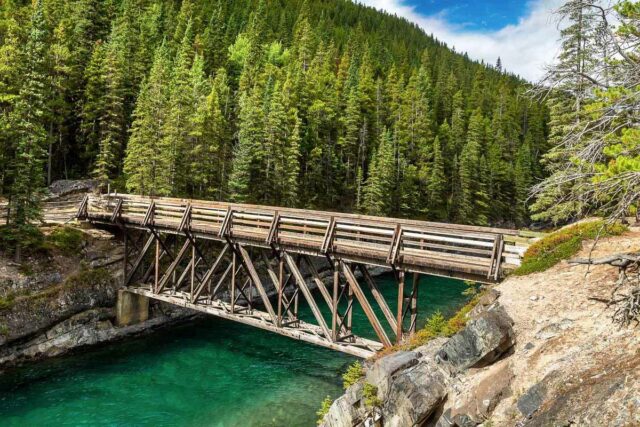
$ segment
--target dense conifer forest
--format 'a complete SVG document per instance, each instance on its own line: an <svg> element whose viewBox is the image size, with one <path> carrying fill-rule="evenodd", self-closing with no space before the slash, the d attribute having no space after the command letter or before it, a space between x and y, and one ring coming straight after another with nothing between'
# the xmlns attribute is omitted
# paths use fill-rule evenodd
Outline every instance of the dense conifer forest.
<svg viewBox="0 0 640 427"><path fill-rule="evenodd" d="M53 179L93 177L121 191L346 211L476 224L523 224L528 221L527 200L530 187L545 176L540 161L547 149L547 108L524 95L529 84L503 71L498 58L496 65L473 62L406 21L345 0L33 0L4 0L0 5L0 195L14 201L18 224L38 216L36 194Z"/></svg>

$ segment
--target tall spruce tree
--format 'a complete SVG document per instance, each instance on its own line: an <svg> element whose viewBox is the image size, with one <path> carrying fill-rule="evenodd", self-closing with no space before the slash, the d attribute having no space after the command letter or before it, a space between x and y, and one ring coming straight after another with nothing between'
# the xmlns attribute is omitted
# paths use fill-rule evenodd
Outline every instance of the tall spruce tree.
<svg viewBox="0 0 640 427"><path fill-rule="evenodd" d="M168 119L168 110L170 91L166 83L171 78L169 53L168 46L164 43L157 49L148 80L144 82L137 102L129 141L124 164L124 172L127 178L126 186L129 191L155 196L160 195L170 195L172 190L171 171L173 158L171 148L167 143L165 136L165 125Z"/></svg>
<svg viewBox="0 0 640 427"><path fill-rule="evenodd" d="M41 217L41 197L44 184L44 163L46 155L47 137L45 126L47 115L46 106L47 96L50 89L46 67L47 43L47 32L42 0L36 0L33 5L29 34L27 40L22 71L24 78L14 109L11 113L10 121L17 142L15 158L12 167L13 180L11 190L9 223L14 233L16 248L16 259L20 260L21 247L32 231L34 225Z"/></svg>

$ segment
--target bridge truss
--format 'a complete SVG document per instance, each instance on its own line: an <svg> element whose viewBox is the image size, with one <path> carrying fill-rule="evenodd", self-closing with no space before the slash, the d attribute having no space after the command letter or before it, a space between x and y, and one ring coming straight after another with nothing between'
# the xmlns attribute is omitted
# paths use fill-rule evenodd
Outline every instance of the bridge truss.
<svg viewBox="0 0 640 427"><path fill-rule="evenodd" d="M182 306L360 357L369 357L381 349L405 340L416 332L419 282L424 273L491 283L498 281L507 269L517 265L529 239L515 231L339 214L324 212L160 198L156 199L127 195L86 195L78 211L78 218L121 229L124 246L124 287L130 292L176 305ZM393 272L397 286L397 309L393 312L369 271L370 266L388 267ZM357 336L353 332L353 312L356 305L361 307L377 340ZM300 319L300 308L303 303L309 306L312 316ZM409 290L405 284L405 276L413 274Z"/></svg>

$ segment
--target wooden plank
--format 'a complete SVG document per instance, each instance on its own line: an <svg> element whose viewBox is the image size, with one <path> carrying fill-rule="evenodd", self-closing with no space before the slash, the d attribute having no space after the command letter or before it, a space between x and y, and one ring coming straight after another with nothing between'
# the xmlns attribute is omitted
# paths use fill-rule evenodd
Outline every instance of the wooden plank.
<svg viewBox="0 0 640 427"><path fill-rule="evenodd" d="M376 334L384 346L389 348L392 344L374 312L352 271L344 262L341 262L342 270L356 298L362 307L370 323L373 327Z"/></svg>
<svg viewBox="0 0 640 427"><path fill-rule="evenodd" d="M273 218L266 241L267 244L271 245L276 242L277 238L277 234L280 218L279 213L280 212L276 211Z"/></svg>
<svg viewBox="0 0 640 427"><path fill-rule="evenodd" d="M387 303L374 280L364 265L360 264L356 264L362 273L365 280L371 291L374 298L378 304L387 320L393 331L398 331L397 323L395 318Z"/></svg>
<svg viewBox="0 0 640 427"><path fill-rule="evenodd" d="M368 358L374 355L381 347L380 343L354 336L354 343L343 343L333 342L323 337L319 327L300 321L299 326L294 328L278 327L268 322L268 313L255 312L251 315L232 312L228 303L217 301L209 305L189 302L182 298L165 294L157 295L140 288L127 288L128 291L157 300L192 309L218 317L234 321L272 332L295 339L349 354L357 357Z"/></svg>
<svg viewBox="0 0 640 427"><path fill-rule="evenodd" d="M338 335L337 327L338 315L338 305L339 301L338 296L340 282L339 277L339 262L335 259L332 264L333 264L333 285L332 306L331 304L332 312L332 339L334 342L337 341Z"/></svg>
<svg viewBox="0 0 640 427"><path fill-rule="evenodd" d="M327 339L331 339L332 335L328 328L325 320L314 299L312 294L307 285L295 262L288 253L284 253L284 257L290 272L292 273L298 285L309 305L315 318Z"/></svg>
<svg viewBox="0 0 640 427"><path fill-rule="evenodd" d="M498 280L500 274L502 263L502 254L504 246L504 242L502 238L502 235L498 235L499 237L499 246L498 253L496 259L496 266L494 276L494 280Z"/></svg>
<svg viewBox="0 0 640 427"><path fill-rule="evenodd" d="M135 261L124 282L126 286L130 284L133 277L137 270L141 264L149 249L154 242L156 238L155 234L151 234L147 240L141 251Z"/></svg>
<svg viewBox="0 0 640 427"><path fill-rule="evenodd" d="M405 274L402 270L398 272L398 289L397 308L396 331L396 343L400 344L403 338L403 330L404 308L404 288L405 282L404 280Z"/></svg>
<svg viewBox="0 0 640 427"><path fill-rule="evenodd" d="M395 265L397 263L397 259L400 251L400 246L402 239L402 226L398 223L394 232L387 259L387 263L391 265Z"/></svg>
<svg viewBox="0 0 640 427"><path fill-rule="evenodd" d="M420 274L414 272L412 283L411 306L411 316L409 332L411 337L415 334L417 325L417 303L419 284L420 278Z"/></svg>

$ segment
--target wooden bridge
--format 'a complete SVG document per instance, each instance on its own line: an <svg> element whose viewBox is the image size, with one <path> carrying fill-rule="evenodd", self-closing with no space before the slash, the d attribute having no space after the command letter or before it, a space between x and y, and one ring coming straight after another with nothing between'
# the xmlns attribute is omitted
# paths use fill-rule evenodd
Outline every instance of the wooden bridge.
<svg viewBox="0 0 640 427"><path fill-rule="evenodd" d="M152 198L122 194L104 195L87 195L82 201L76 217L105 226L118 227L122 230L125 252L123 265L125 289L129 292L197 310L361 357L368 357L377 351L407 338L416 331L419 280L422 275L437 275L494 284L519 263L532 237L520 231L306 210L167 198ZM393 313L368 268L374 266L385 267L393 270L397 283L397 311ZM361 305L377 340L356 336L352 331L352 315L355 304ZM299 307L303 301L310 307L315 323L299 319ZM406 274L413 274L410 289L405 289ZM379 306L380 318L373 309L372 301ZM330 277L329 284L325 284L327 270ZM363 284L356 278L359 271Z"/></svg>

